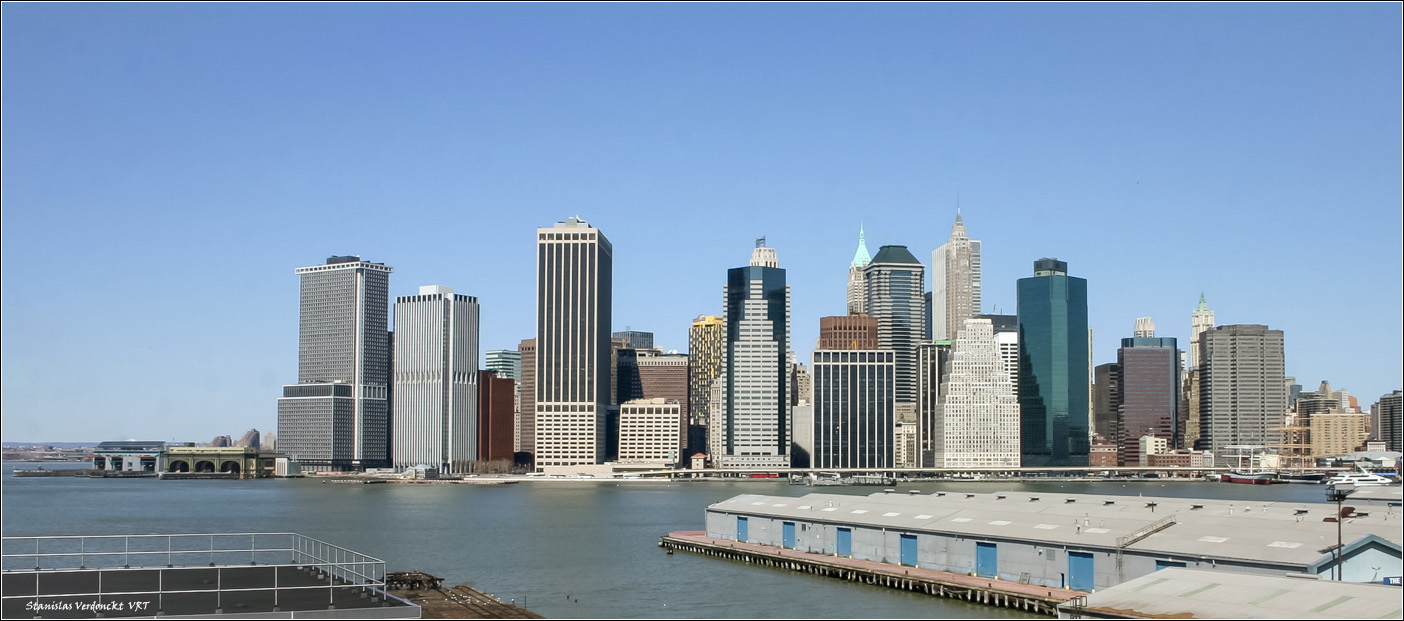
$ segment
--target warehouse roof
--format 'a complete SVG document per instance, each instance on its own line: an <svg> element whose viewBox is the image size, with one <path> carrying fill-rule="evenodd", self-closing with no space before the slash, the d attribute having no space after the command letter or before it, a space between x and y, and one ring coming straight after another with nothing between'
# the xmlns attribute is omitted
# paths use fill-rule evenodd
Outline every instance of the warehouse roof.
<svg viewBox="0 0 1404 621"><path fill-rule="evenodd" d="M1088 595L1081 609L1082 617L1103 618L1285 618L1308 619L1346 618L1356 619L1399 618L1401 614L1400 591L1397 587L1371 584L1347 583L1298 577L1270 576L1176 568L1168 568ZM1073 606L1064 603L1059 610L1072 613Z"/></svg>
<svg viewBox="0 0 1404 621"><path fill-rule="evenodd" d="M712 505L708 510L803 520L972 536L1089 548L1115 548L1124 542L1124 549L1183 558L1231 559L1308 566L1327 556L1337 540L1336 523L1322 520L1336 517L1336 505L1323 503L1269 502L1024 492L905 494L883 492L866 496L816 493L797 498L746 494ZM1376 534L1382 545L1400 550L1399 513L1373 507L1346 518L1342 529L1346 543Z"/></svg>

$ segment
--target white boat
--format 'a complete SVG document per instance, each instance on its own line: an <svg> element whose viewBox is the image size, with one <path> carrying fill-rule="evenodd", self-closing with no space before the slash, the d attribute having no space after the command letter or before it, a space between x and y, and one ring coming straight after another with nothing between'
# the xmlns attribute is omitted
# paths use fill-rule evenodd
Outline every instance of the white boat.
<svg viewBox="0 0 1404 621"><path fill-rule="evenodd" d="M1327 484L1332 486L1349 484L1357 487L1366 486L1382 486L1395 484L1396 480L1392 478L1368 472L1358 465L1359 473L1345 473L1337 475L1327 480Z"/></svg>

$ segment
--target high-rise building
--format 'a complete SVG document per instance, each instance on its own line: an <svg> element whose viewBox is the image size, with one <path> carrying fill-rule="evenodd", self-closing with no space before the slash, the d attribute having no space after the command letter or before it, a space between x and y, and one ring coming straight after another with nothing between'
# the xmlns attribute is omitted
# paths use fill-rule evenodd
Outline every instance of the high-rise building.
<svg viewBox="0 0 1404 621"><path fill-rule="evenodd" d="M1189 369L1198 369L1201 365L1199 344L1203 333L1214 327L1214 312L1208 308L1204 294L1202 293L1197 307L1192 314L1192 322L1191 339L1189 353Z"/></svg>
<svg viewBox="0 0 1404 621"><path fill-rule="evenodd" d="M388 280L394 269L383 264L362 261L358 256L333 256L323 265L297 268L296 273L301 277L298 384L285 386L278 404L278 435L280 451L299 460L307 471L351 470L389 465L389 379Z"/></svg>
<svg viewBox="0 0 1404 621"><path fill-rule="evenodd" d="M815 468L890 468L894 466L894 420L895 354L889 350L815 350L812 355L814 374L814 451L811 462Z"/></svg>
<svg viewBox="0 0 1404 621"><path fill-rule="evenodd" d="M395 306L393 455L393 467L404 468L426 465L448 474L469 473L472 461L478 461L478 389L479 307L475 297L455 293L452 287L431 285L419 287L418 295L397 297Z"/></svg>
<svg viewBox="0 0 1404 621"><path fill-rule="evenodd" d="M963 219L958 212L948 241L933 252L932 257L931 338L935 340L951 340L962 327L963 320L982 313L981 242L968 237Z"/></svg>
<svg viewBox="0 0 1404 621"><path fill-rule="evenodd" d="M1017 285L1017 312L1019 324L1020 372L1018 387L1020 398L1022 467L1083 466L1089 463L1089 405L1090 382L1086 279L1067 276L1067 262L1045 258L1035 261L1034 277L1019 279Z"/></svg>
<svg viewBox="0 0 1404 621"><path fill-rule="evenodd" d="M918 453L919 467L936 467L935 454L936 443L935 434L939 427L937 419L942 397L942 380L951 351L951 341L924 341L917 346L918 376L918 398L916 406L917 440L918 445L915 449Z"/></svg>
<svg viewBox="0 0 1404 621"><path fill-rule="evenodd" d="M478 413L477 460L484 462L510 462L514 460L514 400L517 383L491 370L484 370L478 372L477 393Z"/></svg>
<svg viewBox="0 0 1404 621"><path fill-rule="evenodd" d="M485 369L497 372L497 377L520 382L522 378L522 359L520 350L499 349L485 351Z"/></svg>
<svg viewBox="0 0 1404 621"><path fill-rule="evenodd" d="M521 340L518 348L521 364L521 377L518 389L517 414L515 418L516 434L515 442L518 452L527 454L529 462L533 462L536 451L536 347L536 338Z"/></svg>
<svg viewBox="0 0 1404 621"><path fill-rule="evenodd" d="M622 339L627 342L628 347L637 350L650 349L654 348L654 333L629 330L612 333L611 339Z"/></svg>
<svg viewBox="0 0 1404 621"><path fill-rule="evenodd" d="M664 353L657 349L636 350L635 366L640 386L640 399L661 399L676 403L682 418L676 431L680 450L687 448L687 441L690 393L689 388L689 358L688 354Z"/></svg>
<svg viewBox="0 0 1404 621"><path fill-rule="evenodd" d="M1105 363L1094 368L1093 410L1094 414L1093 434L1119 447L1121 439L1118 414L1120 369L1118 363Z"/></svg>
<svg viewBox="0 0 1404 621"><path fill-rule="evenodd" d="M1225 325L1203 332L1200 343L1201 381L1201 435L1205 449L1213 451L1216 462L1226 465L1235 465L1236 461L1226 460L1220 453L1223 447L1231 445L1250 445L1265 446L1277 443L1286 412L1284 340L1283 332L1263 325Z"/></svg>
<svg viewBox="0 0 1404 621"><path fill-rule="evenodd" d="M914 411L916 401L917 381L916 349L922 338L924 323L922 316L924 309L925 268L904 246L884 245L865 270L867 289L867 314L878 321L879 348L894 352L896 367L895 399L900 408Z"/></svg>
<svg viewBox="0 0 1404 621"><path fill-rule="evenodd" d="M1404 451L1404 425L1404 392L1396 390L1388 394L1381 396L1378 402L1372 406L1371 411L1374 432L1373 434L1377 439L1385 442L1387 451Z"/></svg>
<svg viewBox="0 0 1404 621"><path fill-rule="evenodd" d="M1017 315L987 314L976 315L976 318L987 319L991 321L1000 358L1014 388L1017 397L1018 385L1018 320Z"/></svg>
<svg viewBox="0 0 1404 621"><path fill-rule="evenodd" d="M708 450L707 431L712 410L711 389L722 370L722 362L726 339L724 318L720 316L702 315L693 320L689 333L689 422L688 452L694 453Z"/></svg>
<svg viewBox="0 0 1404 621"><path fill-rule="evenodd" d="M935 420L936 428L933 432L935 466L945 468L966 468L1018 467L1020 462L1020 423L1017 397L1000 358L992 322L987 319L965 319L953 342L941 389L942 397Z"/></svg>
<svg viewBox="0 0 1404 621"><path fill-rule="evenodd" d="M549 228L537 229L537 281L536 422L536 468L601 463L606 456L606 423L612 387L611 364L612 245L600 230L574 216Z"/></svg>
<svg viewBox="0 0 1404 621"><path fill-rule="evenodd" d="M1151 436L1165 441L1167 447L1179 445L1177 437L1181 382L1180 354L1175 337L1155 337L1153 323L1147 318L1137 319L1134 338L1124 338L1118 351L1117 409L1118 415L1118 426L1123 432L1120 446L1122 466L1137 466L1143 461L1140 454L1140 438Z"/></svg>
<svg viewBox="0 0 1404 621"><path fill-rule="evenodd" d="M847 290L847 301L848 315L866 312L867 305L866 300L867 287L864 276L865 269L872 260L865 243L865 235L861 225L858 246L850 266Z"/></svg>
<svg viewBox="0 0 1404 621"><path fill-rule="evenodd" d="M788 467L790 444L790 394L788 360L790 325L790 293L784 269L779 268L776 252L762 238L757 241L749 266L730 269L724 293L724 324L726 332L720 395L723 402L712 411L720 413L721 420L712 422L712 428L722 435L709 442L720 451L712 456L716 467Z"/></svg>

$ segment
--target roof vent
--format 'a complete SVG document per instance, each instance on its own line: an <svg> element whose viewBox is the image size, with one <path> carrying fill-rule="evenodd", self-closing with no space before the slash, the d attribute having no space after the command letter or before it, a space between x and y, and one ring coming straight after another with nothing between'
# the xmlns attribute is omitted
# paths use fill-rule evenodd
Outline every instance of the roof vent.
<svg viewBox="0 0 1404 621"><path fill-rule="evenodd" d="M1030 502L1035 502L1039 501L1039 497L1035 496L1031 496L1029 499Z"/></svg>
<svg viewBox="0 0 1404 621"><path fill-rule="evenodd" d="M1152 509L1152 510L1157 506L1157 502L1148 502L1150 503L1146 503L1146 507Z"/></svg>
<svg viewBox="0 0 1404 621"><path fill-rule="evenodd" d="M1071 504L1076 502L1076 499L1070 498L1066 498L1065 500L1065 504Z"/></svg>
<svg viewBox="0 0 1404 621"><path fill-rule="evenodd" d="M1116 501L1109 500L1107 500L1103 502L1104 506L1114 505Z"/></svg>
<svg viewBox="0 0 1404 621"><path fill-rule="evenodd" d="M909 490L909 494L912 495L917 495L921 493L920 490Z"/></svg>
<svg viewBox="0 0 1404 621"><path fill-rule="evenodd" d="M1200 504L1192 504L1190 508L1192 510L1200 510L1204 508L1204 505Z"/></svg>
<svg viewBox="0 0 1404 621"><path fill-rule="evenodd" d="M977 495L972 493L967 493L966 496L967 499L972 498L973 498Z"/></svg>
<svg viewBox="0 0 1404 621"><path fill-rule="evenodd" d="M997 496L996 496L998 500L1002 500L1006 498L1006 495L1004 494L997 494Z"/></svg>
<svg viewBox="0 0 1404 621"><path fill-rule="evenodd" d="M945 496L945 492L937 492L936 495L937 497L941 497Z"/></svg>
<svg viewBox="0 0 1404 621"><path fill-rule="evenodd" d="M888 488L883 490L884 493L887 494L895 493L896 491L897 490Z"/></svg>
<svg viewBox="0 0 1404 621"><path fill-rule="evenodd" d="M1295 510L1295 514L1293 515L1298 515L1298 516L1307 514L1309 509L1299 508Z"/></svg>

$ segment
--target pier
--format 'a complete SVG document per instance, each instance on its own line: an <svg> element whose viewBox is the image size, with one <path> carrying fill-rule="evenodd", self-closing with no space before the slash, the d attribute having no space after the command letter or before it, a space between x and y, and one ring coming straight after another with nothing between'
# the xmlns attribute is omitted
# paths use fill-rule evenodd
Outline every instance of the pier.
<svg viewBox="0 0 1404 621"><path fill-rule="evenodd" d="M780 548L772 546L706 537L705 531L675 531L661 538L659 545L665 549L682 551L892 588L925 593L931 595L1052 616L1056 616L1058 604L1087 594L1082 592L891 564Z"/></svg>
<svg viewBox="0 0 1404 621"><path fill-rule="evenodd" d="M494 596L467 585L460 585L445 589L442 585L443 579L423 572L413 571L409 572L394 572L386 576L386 584L395 594L420 607L422 618L431 619L539 619L545 618L518 605L516 601L504 602Z"/></svg>

